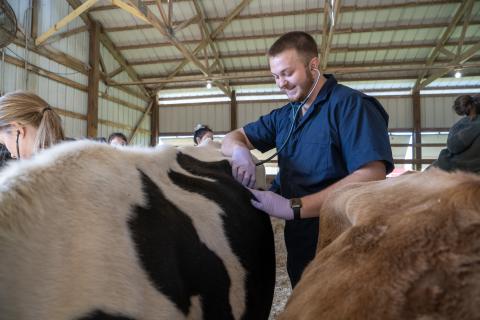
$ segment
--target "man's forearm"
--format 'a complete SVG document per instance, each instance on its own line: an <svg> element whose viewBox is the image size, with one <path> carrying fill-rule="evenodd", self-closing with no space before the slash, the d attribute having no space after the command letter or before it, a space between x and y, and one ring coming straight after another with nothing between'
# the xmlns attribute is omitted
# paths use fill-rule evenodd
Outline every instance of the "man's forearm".
<svg viewBox="0 0 480 320"><path fill-rule="evenodd" d="M250 150L252 148L249 142L246 138L244 132L243 134L243 129L238 129L236 130L231 132L227 134L224 138L222 142L222 146L221 150L224 155L227 156L232 156L233 150L235 146L241 146L246 148Z"/></svg>
<svg viewBox="0 0 480 320"><path fill-rule="evenodd" d="M386 176L385 166L383 162L379 161L375 161L368 164L323 190L313 194L302 197L301 219L302 218L318 217L321 208L325 200L332 191L349 183L358 182L365 182L379 180L384 180Z"/></svg>

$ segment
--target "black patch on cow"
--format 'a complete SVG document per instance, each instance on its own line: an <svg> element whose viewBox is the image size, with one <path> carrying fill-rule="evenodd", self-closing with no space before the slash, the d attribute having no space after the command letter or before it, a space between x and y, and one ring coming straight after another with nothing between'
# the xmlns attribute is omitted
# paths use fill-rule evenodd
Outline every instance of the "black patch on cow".
<svg viewBox="0 0 480 320"><path fill-rule="evenodd" d="M140 171L146 202L146 206L134 206L134 213L128 222L141 264L157 289L164 294L187 316L190 309L190 298L199 294L203 313L205 319L234 319L229 302L229 294L230 280L222 260L202 242L201 242L190 218L166 198L160 189L146 174Z"/></svg>
<svg viewBox="0 0 480 320"><path fill-rule="evenodd" d="M95 310L84 316L80 318L77 318L77 320L135 320L134 318L123 316L116 314L115 315L106 313L100 310Z"/></svg>
<svg viewBox="0 0 480 320"><path fill-rule="evenodd" d="M176 185L191 192L198 193L215 202L226 212L221 216L227 237L234 253L247 271L246 287L247 291L247 309L243 319L268 319L272 301L275 282L275 258L273 233L269 216L253 207L249 201L254 197L247 189L233 179L228 161L210 162L204 162L179 152L177 160L181 167L192 174L214 180L210 181L185 175L174 171L169 171L169 176Z"/></svg>

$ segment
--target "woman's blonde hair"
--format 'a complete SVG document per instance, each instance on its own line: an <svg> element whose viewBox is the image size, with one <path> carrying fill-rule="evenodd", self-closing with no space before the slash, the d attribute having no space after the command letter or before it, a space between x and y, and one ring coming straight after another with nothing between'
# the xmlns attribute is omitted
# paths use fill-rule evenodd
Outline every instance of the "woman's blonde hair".
<svg viewBox="0 0 480 320"><path fill-rule="evenodd" d="M38 150L47 148L63 140L64 134L59 115L49 106L47 102L34 93L26 91L15 91L4 95L0 99L0 127L7 126L16 121L20 125L30 125L38 129L34 144L33 153L37 152Z"/></svg>

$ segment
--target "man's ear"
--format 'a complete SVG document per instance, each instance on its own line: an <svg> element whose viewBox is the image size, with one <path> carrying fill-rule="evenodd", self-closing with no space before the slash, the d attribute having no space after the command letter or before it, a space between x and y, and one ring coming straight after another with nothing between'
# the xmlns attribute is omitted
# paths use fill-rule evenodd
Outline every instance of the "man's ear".
<svg viewBox="0 0 480 320"><path fill-rule="evenodd" d="M318 69L319 65L319 61L318 57L315 57L310 60L310 69L311 71L315 71L315 69Z"/></svg>

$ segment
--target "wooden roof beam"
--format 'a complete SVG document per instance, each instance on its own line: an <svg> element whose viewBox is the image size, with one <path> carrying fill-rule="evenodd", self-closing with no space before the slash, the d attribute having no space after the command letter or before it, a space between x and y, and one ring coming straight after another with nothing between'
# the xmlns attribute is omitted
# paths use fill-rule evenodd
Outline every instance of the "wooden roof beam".
<svg viewBox="0 0 480 320"><path fill-rule="evenodd" d="M452 52L443 47L439 49L439 53L441 53L447 57L448 58L453 59L457 56Z"/></svg>
<svg viewBox="0 0 480 320"><path fill-rule="evenodd" d="M322 61L326 58L325 57L326 45L328 36L328 32L329 26L328 28L329 20L329 1L325 0L324 3L324 10L323 17L322 32L321 34L322 38L321 45L320 54ZM323 64L319 66L321 70L321 68Z"/></svg>
<svg viewBox="0 0 480 320"><path fill-rule="evenodd" d="M428 78L421 82L419 86L415 87L414 91L421 90L435 80L441 77L447 73L455 69L456 66L462 64L468 60L480 50L480 41L462 54L450 62L451 66L439 71L432 74Z"/></svg>
<svg viewBox="0 0 480 320"><path fill-rule="evenodd" d="M364 11L387 10L406 8L410 7L429 6L448 4L460 3L462 0L433 0L431 1L426 1L422 2L414 1L406 1L402 3L397 3L374 5L361 6L355 5L342 5L342 12L355 12ZM257 19L268 17L300 16L304 16L308 14L324 14L324 8L311 8L311 9L288 11L281 11L269 13L239 15L236 19L240 20ZM95 11L117 9L119 7L108 5L110 6L99 6L91 8L90 11ZM206 20L207 23L224 21L226 17L211 17ZM141 28L154 28L150 25L146 24L141 26ZM155 4L155 1L144 1L144 4ZM129 29L119 29L111 32L125 31ZM192 0L184 0L189 2ZM174 1L178 3L178 0ZM161 1L166 2L167 0Z"/></svg>
<svg viewBox="0 0 480 320"><path fill-rule="evenodd" d="M140 118L137 122L133 130L128 139L128 143L130 144L130 143L138 132L144 120L149 113L152 108L153 104L153 99L149 104L148 106L140 117Z"/></svg>
<svg viewBox="0 0 480 320"><path fill-rule="evenodd" d="M347 82L374 81L383 80L387 81L392 80L407 80L412 81L416 80L417 76L375 76L375 78L370 78L366 77L356 78L358 77L351 78L345 77L345 74L340 76L336 76L336 79L340 82ZM274 85L271 78L270 79L258 78L259 80L252 81L238 80L230 81L230 85L234 86L269 84ZM172 83L165 86L171 89L178 89L201 88L205 85L198 83ZM462 88L475 89L480 87L477 85L470 86L462 86ZM437 87L436 85L435 89L439 89L444 90L451 89L454 87ZM379 91L385 90L389 91L393 89L383 89ZM269 93L261 93L264 94L272 94L271 92ZM400 88L397 90L405 90Z"/></svg>
<svg viewBox="0 0 480 320"><path fill-rule="evenodd" d="M435 65L426 68L423 60L400 62L387 64L383 63L362 64L346 66L340 65L332 65L328 67L327 72L336 74L361 73L387 72L416 71L428 68L433 69L451 69L455 68L461 60L457 60L447 62L447 64ZM144 84L161 84L177 82L190 82L199 81L203 82L207 80L245 79L252 78L264 78L271 77L270 71L266 69L256 69L236 71L232 71L227 74L223 75L217 73L207 77L203 75L184 75L173 78L165 77L143 77L141 83ZM472 59L471 62L476 62L471 64L466 65L466 67L480 67L480 59ZM467 53L462 55L462 59L470 58L476 52L472 53L470 48ZM115 84L118 86L139 84L136 82L125 82ZM475 48L479 45L472 47Z"/></svg>
<svg viewBox="0 0 480 320"><path fill-rule="evenodd" d="M457 55L458 57L461 53L464 42L466 31L468 28L470 24L472 16L473 1L471 2L470 2L468 8L467 6L466 12L464 16L464 21L460 37L460 43L458 44L457 51Z"/></svg>
<svg viewBox="0 0 480 320"><path fill-rule="evenodd" d="M385 45L370 46L352 47L347 46L339 47L332 47L330 50L331 53L346 52L357 52L370 51L389 50L412 49L435 47L436 42L426 42L424 43L407 44ZM180 57L174 58L151 60L136 60L128 61L128 64L132 66L142 65L157 64L181 62L183 59ZM241 58L250 57L265 57L266 54L265 51L261 51L257 52L246 53L226 54L222 54L223 59ZM472 45L477 43L479 39L477 37L477 41L472 40L468 40L463 43L465 45ZM450 41L446 43L446 46L456 46L460 43L457 41ZM214 56L210 55L207 57L210 59L214 59Z"/></svg>
<svg viewBox="0 0 480 320"><path fill-rule="evenodd" d="M197 23L199 22L200 18L197 14L196 16L194 16L189 19L182 21L178 23L173 23L173 24L172 28L174 32L177 32L187 27L192 24Z"/></svg>
<svg viewBox="0 0 480 320"><path fill-rule="evenodd" d="M47 45L40 46L40 47L35 46L33 41L28 43L28 49L33 52L49 59L81 73L87 76L90 66L79 60L56 49ZM15 38L13 42L18 46L25 47L25 38L19 37L17 33L17 38Z"/></svg>
<svg viewBox="0 0 480 320"><path fill-rule="evenodd" d="M129 66L127 62L123 56L119 52L115 47L111 39L104 33L100 33L100 39L102 43L109 52L114 58L124 69L130 77L135 81L139 81L139 75L134 71L133 67ZM149 97L152 95L142 86L138 86L145 97Z"/></svg>
<svg viewBox="0 0 480 320"><path fill-rule="evenodd" d="M52 35L59 30L65 26L88 9L95 4L99 0L88 0L76 8L69 14L56 23L48 30L44 33L35 39L35 45L38 46L44 42Z"/></svg>
<svg viewBox="0 0 480 320"><path fill-rule="evenodd" d="M103 57L99 54L99 61L101 69L103 73L107 74L108 72L106 68L106 65L105 65Z"/></svg>
<svg viewBox="0 0 480 320"><path fill-rule="evenodd" d="M251 0L242 0L230 13L227 17L210 35L210 39L213 40L225 29L225 27L229 25L231 21L237 17L244 8L249 4ZM173 71L168 77L170 79L174 77L189 61L185 58ZM193 51L194 56L207 45L207 41L205 40L198 44L196 48ZM163 87L160 86L154 89L158 91Z"/></svg>
<svg viewBox="0 0 480 320"><path fill-rule="evenodd" d="M128 65L125 59L120 52L116 49L111 40L103 31L100 35L100 39L101 43L105 46L110 53L119 64L124 67L124 68L133 81L140 81L138 76L131 66ZM87 12L83 12L80 17L85 24L91 29L91 17ZM80 0L66 0L73 9L80 7L82 3ZM150 97L150 92L143 86L139 86L141 92L144 97Z"/></svg>
<svg viewBox="0 0 480 320"><path fill-rule="evenodd" d="M162 5L161 4L161 0L157 0L156 5L160 14L161 17L164 25L166 28L170 28L171 26L169 22L169 17L168 19L167 15L163 9Z"/></svg>
<svg viewBox="0 0 480 320"><path fill-rule="evenodd" d="M124 70L123 66L119 66L119 67L112 71L113 72L108 73L107 77L110 78L112 78L119 74Z"/></svg>
<svg viewBox="0 0 480 320"><path fill-rule="evenodd" d="M235 8L226 18L210 35L210 40L215 40L217 37L234 18L238 16L241 11L252 1L250 0L242 0ZM180 63L168 77L170 79L174 77L189 61L185 58L184 61ZM201 50L205 47L207 43L206 41L202 41L193 51L193 55L197 54ZM156 88L157 90L161 90L161 86Z"/></svg>
<svg viewBox="0 0 480 320"><path fill-rule="evenodd" d="M327 6L329 7L328 14L328 26L327 33L326 37L322 37L322 47L324 48L322 56L321 67L322 71L326 69L328 61L328 56L331 46L333 35L335 28L336 22L338 18L338 14L340 9L340 4L341 0L330 0L334 3L332 9L331 2L325 1L330 4ZM326 42L325 44L323 43L324 39ZM324 21L325 23L325 18Z"/></svg>
<svg viewBox="0 0 480 320"><path fill-rule="evenodd" d="M445 28L446 24L435 22L437 23L432 23L416 25L404 25L380 27L371 27L359 29L345 28L339 29L335 29L335 34L368 33L377 32L424 29L441 28ZM258 36L259 35L236 36L230 36L216 37L215 41L240 41L261 39L270 38L277 38L284 33L271 33ZM130 45L119 45L118 50L131 50L171 46L170 42L158 42L156 43L150 43ZM182 40L182 43L187 44L197 44L203 40L201 39L189 39L187 40ZM306 30L306 32L312 35L321 35L323 31L315 30ZM480 25L480 20L477 20L470 23L470 25L475 26Z"/></svg>
<svg viewBox="0 0 480 320"><path fill-rule="evenodd" d="M130 12L136 16L139 15L143 15L145 19L155 27L162 35L166 36L169 41L185 56L187 60L195 65L207 76L209 76L208 69L200 62L196 56L192 53L176 38L171 29L166 26L154 15L148 7L142 6L142 3L137 0L128 0L132 10L137 12ZM230 91L221 84L216 85L228 96L230 96Z"/></svg>
<svg viewBox="0 0 480 320"><path fill-rule="evenodd" d="M426 62L426 66L428 67L433 64L439 53L441 48L444 47L445 42L447 41L455 29L457 25L460 20L465 14L466 10L471 4L472 0L464 0L460 5L457 10L453 18L448 26L438 41L436 46L431 53L428 58ZM413 91L418 91L421 87L425 87L421 83L429 69L422 71L415 84Z"/></svg>
<svg viewBox="0 0 480 320"><path fill-rule="evenodd" d="M173 0L168 0L168 16L167 25L171 27L172 27L173 5ZM158 4L158 1L157 2Z"/></svg>
<svg viewBox="0 0 480 320"><path fill-rule="evenodd" d="M204 33L206 39L214 55L214 58L218 67L219 67L221 74L225 75L225 68L220 58L219 50L216 45L210 37L210 31L205 21L206 16L202 7L198 0L193 0L194 5L198 16L200 17L199 23ZM231 97L231 89L227 82L225 86ZM213 83L218 86L218 82L214 81ZM208 62L208 56L206 53L205 55Z"/></svg>
<svg viewBox="0 0 480 320"><path fill-rule="evenodd" d="M86 26L80 26L82 27L75 28L65 32L59 33L51 37L42 44L43 45L45 45L50 44L74 35L79 34L77 33L87 32L89 28Z"/></svg>
<svg viewBox="0 0 480 320"><path fill-rule="evenodd" d="M112 5L99 5L101 6L96 6L91 9L90 11L92 12L99 11L103 11L119 9L118 6ZM157 1L160 1L160 0L144 0L143 3L146 6L151 5L155 5ZM175 0L175 2L189 2L192 0ZM169 1L167 0L161 0L162 1L160 2L166 3ZM453 1L455 0L450 0Z"/></svg>

